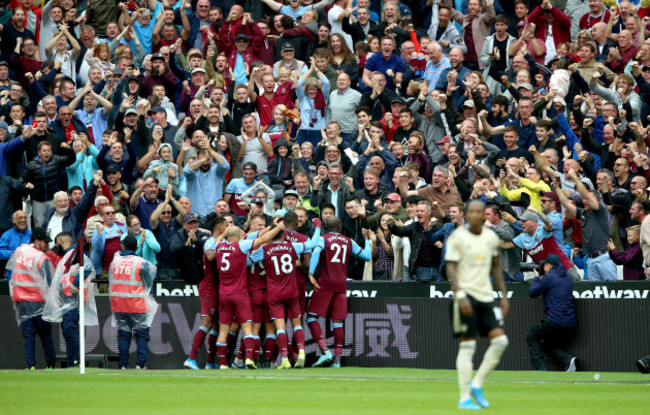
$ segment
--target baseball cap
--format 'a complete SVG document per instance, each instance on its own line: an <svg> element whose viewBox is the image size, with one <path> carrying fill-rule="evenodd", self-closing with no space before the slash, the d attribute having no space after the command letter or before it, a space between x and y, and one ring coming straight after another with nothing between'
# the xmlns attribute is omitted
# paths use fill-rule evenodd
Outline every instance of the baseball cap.
<svg viewBox="0 0 650 415"><path fill-rule="evenodd" d="M396 97L391 101L391 105L393 105L395 103L399 103L405 105L407 105L406 101L402 98L400 97Z"/></svg>
<svg viewBox="0 0 650 415"><path fill-rule="evenodd" d="M147 112L150 114L163 112L166 113L166 111L163 107L159 106L155 107L154 107L150 110Z"/></svg>
<svg viewBox="0 0 650 415"><path fill-rule="evenodd" d="M556 210L559 211L561 210L561 206L560 201L558 195L554 192L550 192L540 191L539 194L543 197L545 197L551 199L555 202L556 206Z"/></svg>
<svg viewBox="0 0 650 415"><path fill-rule="evenodd" d="M156 59L164 60L165 59L163 55L160 53L155 53L151 55L151 59L152 61Z"/></svg>
<svg viewBox="0 0 650 415"><path fill-rule="evenodd" d="M325 166L327 168L329 167L327 162L326 162L322 160L323 161L318 162L316 167Z"/></svg>
<svg viewBox="0 0 650 415"><path fill-rule="evenodd" d="M562 263L561 258L556 254L549 254L544 260L540 261L540 264L544 264L559 265Z"/></svg>
<svg viewBox="0 0 650 415"><path fill-rule="evenodd" d="M525 82L518 86L518 90L519 89L523 88L529 91L534 91L534 90L533 86L529 83Z"/></svg>
<svg viewBox="0 0 650 415"><path fill-rule="evenodd" d="M9 67L9 65L7 61L3 60L1 61L0 62L0 66L5 66Z"/></svg>
<svg viewBox="0 0 650 415"><path fill-rule="evenodd" d="M120 166L114 163L112 163L107 167L106 172L107 175L116 173L121 172L121 170Z"/></svg>
<svg viewBox="0 0 650 415"><path fill-rule="evenodd" d="M537 222L538 218L538 216L534 213L530 211L527 210L519 217L520 221L524 221L529 220Z"/></svg>
<svg viewBox="0 0 650 415"><path fill-rule="evenodd" d="M260 199L253 199L251 203L261 205L263 206L264 205L264 201Z"/></svg>
<svg viewBox="0 0 650 415"><path fill-rule="evenodd" d="M401 203L402 200L400 195L396 193L391 193L389 194L383 198L384 201L388 200L392 201L396 201Z"/></svg>
<svg viewBox="0 0 650 415"><path fill-rule="evenodd" d="M8 131L9 126L8 125L5 121L0 121L0 129L4 129L4 130Z"/></svg>
<svg viewBox="0 0 650 415"><path fill-rule="evenodd" d="M206 74L206 71L202 68L197 68L193 70L192 69L191 75L194 75L196 73L201 73Z"/></svg>
<svg viewBox="0 0 650 415"><path fill-rule="evenodd" d="M130 76L127 81L127 83L134 81L135 82L140 83L140 79L138 77L134 76Z"/></svg>
<svg viewBox="0 0 650 415"><path fill-rule="evenodd" d="M462 106L465 107L471 108L475 108L475 104L473 100L471 99L467 99L469 100L465 100Z"/></svg>
<svg viewBox="0 0 650 415"><path fill-rule="evenodd" d="M52 241L50 237L46 228L42 227L34 227L32 230L32 240L39 240L48 243Z"/></svg>
<svg viewBox="0 0 650 415"><path fill-rule="evenodd" d="M441 144L450 143L450 139L448 135L445 136L445 137L436 143L437 144Z"/></svg>
<svg viewBox="0 0 650 415"><path fill-rule="evenodd" d="M290 43L288 42L283 44L281 51L291 51L295 50L293 45Z"/></svg>
<svg viewBox="0 0 650 415"><path fill-rule="evenodd" d="M521 21L517 23L517 28L521 28L526 27L528 26L528 22L524 20Z"/></svg>
<svg viewBox="0 0 650 415"><path fill-rule="evenodd" d="M251 169L257 171L257 165L253 162L247 162L243 164L242 169L243 170Z"/></svg>
<svg viewBox="0 0 650 415"><path fill-rule="evenodd" d="M183 220L183 223L198 222L199 220L199 215L195 213L190 213L185 216Z"/></svg>
<svg viewBox="0 0 650 415"><path fill-rule="evenodd" d="M131 107L132 108L128 108L125 112L125 116L127 116L133 114L137 115L138 113L136 109Z"/></svg>
<svg viewBox="0 0 650 415"><path fill-rule="evenodd" d="M235 38L235 41L240 40L244 40L248 42L250 41L248 36L244 34L240 33L241 34L237 34Z"/></svg>
<svg viewBox="0 0 650 415"><path fill-rule="evenodd" d="M120 76L124 73L122 69L118 67L115 67L112 71L113 76Z"/></svg>
<svg viewBox="0 0 650 415"><path fill-rule="evenodd" d="M295 196L293 197L299 198L299 196L296 190L286 190L284 193L284 197L291 196Z"/></svg>

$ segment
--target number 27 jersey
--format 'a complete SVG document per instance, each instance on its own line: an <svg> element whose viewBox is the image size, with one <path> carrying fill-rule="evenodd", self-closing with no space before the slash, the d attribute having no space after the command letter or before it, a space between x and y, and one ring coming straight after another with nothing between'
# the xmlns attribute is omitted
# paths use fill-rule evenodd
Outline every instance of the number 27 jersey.
<svg viewBox="0 0 650 415"><path fill-rule="evenodd" d="M322 290L338 292L346 292L347 288L347 272L350 254L357 255L362 249L349 238L340 234L333 233L329 233L320 238L319 246L321 249L320 260L319 262L321 271L318 283Z"/></svg>

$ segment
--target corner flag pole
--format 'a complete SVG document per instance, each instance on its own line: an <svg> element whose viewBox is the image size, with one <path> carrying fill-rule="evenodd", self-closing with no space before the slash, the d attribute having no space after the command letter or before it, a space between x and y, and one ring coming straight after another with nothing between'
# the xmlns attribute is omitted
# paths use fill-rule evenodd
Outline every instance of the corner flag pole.
<svg viewBox="0 0 650 415"><path fill-rule="evenodd" d="M79 296L80 300L79 309L79 323L80 327L79 331L80 341L80 374L85 374L85 294L85 270L83 246L79 244L84 242L80 239L77 244L78 254L80 258L79 263L79 271L80 285Z"/></svg>

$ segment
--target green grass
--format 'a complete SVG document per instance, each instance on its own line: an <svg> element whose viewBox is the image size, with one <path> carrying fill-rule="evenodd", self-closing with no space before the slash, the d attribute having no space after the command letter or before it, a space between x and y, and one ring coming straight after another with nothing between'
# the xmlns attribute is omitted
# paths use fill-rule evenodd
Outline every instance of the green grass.
<svg viewBox="0 0 650 415"><path fill-rule="evenodd" d="M343 368L294 370L282 372L274 370L187 371L171 370L126 371L89 369L86 375L78 375L78 369L46 371L0 371L0 405L3 414L67 414L157 414L279 414L325 414L329 415L360 414L432 414L457 412L456 405L458 397L455 371L381 368ZM599 381L594 380L594 373L522 372L497 371L492 374L485 386L486 397L492 402L491 414L647 414L650 395L650 376L633 373L602 373Z"/></svg>

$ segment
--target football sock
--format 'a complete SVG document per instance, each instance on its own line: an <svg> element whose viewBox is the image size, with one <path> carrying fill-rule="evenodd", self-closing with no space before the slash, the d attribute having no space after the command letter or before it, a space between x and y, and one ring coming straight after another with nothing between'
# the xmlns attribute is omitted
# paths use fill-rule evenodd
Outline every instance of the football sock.
<svg viewBox="0 0 650 415"><path fill-rule="evenodd" d="M236 356L237 359L243 359L245 354L245 345L243 339L240 343L240 346L237 351Z"/></svg>
<svg viewBox="0 0 650 415"><path fill-rule="evenodd" d="M321 328L317 318L309 317L307 320L308 326L311 332L313 338L317 343L321 351L321 354L327 354L328 350L325 341L323 337Z"/></svg>
<svg viewBox="0 0 650 415"><path fill-rule="evenodd" d="M287 357L288 355L288 339L285 331L283 330L277 330L276 332L279 350L283 358Z"/></svg>
<svg viewBox="0 0 650 415"><path fill-rule="evenodd" d="M295 326L293 329L293 338L295 342L297 350L304 350L304 346L305 338L302 326Z"/></svg>
<svg viewBox="0 0 650 415"><path fill-rule="evenodd" d="M253 351L255 343L254 337L252 335L248 335L243 338L243 341L245 349L245 355L246 359L252 359L253 355Z"/></svg>
<svg viewBox="0 0 650 415"><path fill-rule="evenodd" d="M343 323L333 323L334 335L335 355L339 356L342 354L342 350L344 341L344 334Z"/></svg>
<svg viewBox="0 0 650 415"><path fill-rule="evenodd" d="M483 383L489 374L498 364L503 353L509 344L507 336L505 334L494 338L490 341L490 345L485 354L483 360L476 373L472 381L472 385L476 388L482 388Z"/></svg>
<svg viewBox="0 0 650 415"><path fill-rule="evenodd" d="M254 341L253 360L259 360L260 354L261 344L260 337L256 335L253 336Z"/></svg>
<svg viewBox="0 0 650 415"><path fill-rule="evenodd" d="M230 331L229 330L228 335L226 342L227 344L227 357L230 362L232 356L235 352L238 338L238 332L234 332Z"/></svg>
<svg viewBox="0 0 650 415"><path fill-rule="evenodd" d="M227 366L227 353L228 345L224 343L217 343L216 346L219 363L220 366Z"/></svg>
<svg viewBox="0 0 650 415"><path fill-rule="evenodd" d="M272 360L272 357L276 348L276 336L273 334L267 334L265 340L265 358L270 361Z"/></svg>
<svg viewBox="0 0 650 415"><path fill-rule="evenodd" d="M460 400L470 399L469 383L471 379L473 368L473 358L476 347L476 341L474 340L461 342L460 345L457 357L456 364L458 375L458 380L460 391Z"/></svg>
<svg viewBox="0 0 650 415"><path fill-rule="evenodd" d="M216 341L218 336L218 332L214 330L210 330L208 336L208 350L207 363L215 364L216 348Z"/></svg>
<svg viewBox="0 0 650 415"><path fill-rule="evenodd" d="M190 359L194 360L196 359L196 355L198 351L202 346L208 333L208 329L204 326L200 326L194 336L192 347L189 356Z"/></svg>

